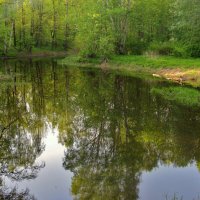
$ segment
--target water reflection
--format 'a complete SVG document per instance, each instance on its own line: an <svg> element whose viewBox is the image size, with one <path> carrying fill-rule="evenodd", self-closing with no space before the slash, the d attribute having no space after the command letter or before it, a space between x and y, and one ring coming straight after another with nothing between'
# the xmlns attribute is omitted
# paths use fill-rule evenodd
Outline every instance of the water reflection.
<svg viewBox="0 0 200 200"><path fill-rule="evenodd" d="M70 190L71 184L71 177L74 175L70 172L65 170L62 165L62 160L65 148L65 147L58 143L57 138L58 140L58 131L49 126L47 130L47 135L44 139L45 146L45 150L43 154L38 158L36 159L36 163L45 162L45 168L39 171L37 179L29 180L26 179L21 181L18 185L18 190L20 191L27 187L30 188L30 193L34 195L36 199L41 200L45 199L50 200L61 199L65 199L69 200L72 199ZM6 183L11 187L17 185L17 182L12 182L8 179L6 179Z"/></svg>
<svg viewBox="0 0 200 200"><path fill-rule="evenodd" d="M164 199L164 193L175 193L177 188L173 191L169 189L171 187L169 174L162 171L164 168L168 172L172 171L175 178L182 176L191 177L196 176L178 189L179 194L191 199L200 193L200 189L193 186L199 183L200 178L198 170L200 165L200 116L198 108L186 107L167 101L156 95L151 94L151 88L168 84L149 79L143 79L135 77L124 76L106 71L63 67L57 66L55 60L26 60L28 61L6 62L1 69L2 73L11 76L11 80L2 82L0 89L0 123L1 127L0 140L0 175L6 177L6 184L11 187L10 180L21 181L17 186L22 190L28 185L31 192L39 199L55 199L56 197L60 200L73 198L78 199L141 199L146 200L148 196L157 199ZM183 169L194 169L196 172L178 174ZM148 182L149 175L157 183L151 188L152 182ZM72 175L69 171L73 172L70 193L69 186ZM51 185L55 185L56 190L51 189ZM161 181L155 177L165 178ZM158 190L158 182L162 189ZM159 175L155 172L156 168Z"/></svg>

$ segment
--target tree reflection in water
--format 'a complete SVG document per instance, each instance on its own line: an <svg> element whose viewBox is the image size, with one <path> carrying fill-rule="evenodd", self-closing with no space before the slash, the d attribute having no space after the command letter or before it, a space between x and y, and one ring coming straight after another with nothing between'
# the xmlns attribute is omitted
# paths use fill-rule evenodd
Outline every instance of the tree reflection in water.
<svg viewBox="0 0 200 200"><path fill-rule="evenodd" d="M5 185L2 178L5 177L16 181L20 181L26 179L33 179L37 177L39 170L45 166L45 163L35 163L36 158L41 155L44 150L44 143L43 145L42 140L44 129L44 123L41 118L37 117L37 113L34 114L30 111L28 99L29 94L26 92L30 89L27 88L25 83L17 83L17 74L14 74L13 83L5 83L1 86L0 95L1 95L0 102L0 175L2 184L0 188L0 199L20 199L24 200L29 199L36 199L30 195L28 190L23 191L19 191L15 188L12 189ZM13 71L16 71L16 64Z"/></svg>
<svg viewBox="0 0 200 200"><path fill-rule="evenodd" d="M11 189L11 190L7 188L3 187L0 186L0 199L3 200L36 200L36 198L32 195L29 194L29 190L27 189L24 191L19 191L21 192L17 191L17 189L15 188Z"/></svg>
<svg viewBox="0 0 200 200"><path fill-rule="evenodd" d="M76 89L77 93L72 105L79 108L74 121L70 124L71 129L67 134L65 141L68 148L65 154L64 167L73 171L74 175L72 183L72 192L79 199L138 199L139 192L140 174L144 171L150 171L160 163L168 165L172 164L176 166L183 167L191 163L199 163L200 159L199 154L200 147L199 132L200 128L199 119L199 109L194 109L181 106L165 101L159 97L152 96L150 91L152 87L159 83L144 81L139 78L131 78L108 74L101 72L89 73L87 72L82 75L81 84Z"/></svg>
<svg viewBox="0 0 200 200"><path fill-rule="evenodd" d="M93 70L74 68L58 67L54 61L35 61L29 60L24 62L4 63L4 74L13 75L12 83L2 84L0 92L0 123L1 127L0 140L0 175L19 180L36 178L39 170L44 167L44 163L35 164L36 158L41 155L45 147L41 140L45 135L46 125L50 124L59 129L59 142L66 146L66 151L63 160L63 167L75 173L72 182L72 192L76 199L138 199L139 193L140 176L143 171L150 171L160 163L167 165L172 164L179 167L183 167L195 162L200 167L200 141L199 137L200 123L199 108L184 107L172 102L166 101L150 92L152 87L168 86L168 83L111 73L100 70Z"/></svg>

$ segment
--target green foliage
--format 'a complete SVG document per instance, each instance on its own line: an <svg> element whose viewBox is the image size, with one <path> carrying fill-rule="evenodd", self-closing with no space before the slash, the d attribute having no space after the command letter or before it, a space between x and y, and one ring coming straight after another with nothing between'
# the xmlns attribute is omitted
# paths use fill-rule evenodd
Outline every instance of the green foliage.
<svg viewBox="0 0 200 200"><path fill-rule="evenodd" d="M81 55L86 58L97 57L101 57L99 58L105 59L109 58L114 52L114 42L115 42L112 30L108 22L108 16L107 11L100 7L99 3L95 3L91 5L91 1L84 1L78 9L77 12L81 12L81 15L79 15L77 21L76 21L78 29L75 40L76 44L79 48L81 52Z"/></svg>
<svg viewBox="0 0 200 200"><path fill-rule="evenodd" d="M199 46L200 42L200 40L198 43L196 40L196 43L192 44L189 45L187 49L188 54L193 57L200 57L200 44Z"/></svg>
<svg viewBox="0 0 200 200"><path fill-rule="evenodd" d="M187 47L180 43L175 43L173 46L173 55L177 57L189 57L189 54L187 52Z"/></svg>
<svg viewBox="0 0 200 200"><path fill-rule="evenodd" d="M11 49L15 49L19 51L26 51L31 52L33 48L50 48L54 50L61 49L67 50L71 48L77 53L86 58L95 57L99 57L103 60L109 58L114 54L132 54L139 55L143 54L147 51L153 51L161 55L172 55L180 57L190 56L195 57L200 57L200 4L199 0L143 0L120 0L116 1L110 0L95 1L89 0L78 0L75 2L72 0L24 0L20 1L6 0L0 4L0 50L1 54L8 54Z"/></svg>
<svg viewBox="0 0 200 200"><path fill-rule="evenodd" d="M135 55L141 55L145 52L147 44L143 41L133 41L133 42L129 44L129 48L128 48L130 53L134 54Z"/></svg>
<svg viewBox="0 0 200 200"><path fill-rule="evenodd" d="M171 27L174 33L174 37L186 45L188 54L193 57L199 57L200 55L200 11L199 13L200 7L200 1L196 0L176 0L175 9L174 13L175 19L172 23L175 25Z"/></svg>
<svg viewBox="0 0 200 200"><path fill-rule="evenodd" d="M158 53L156 54L165 55L172 55L173 53L173 47L171 43L167 42L154 42L150 44L149 50Z"/></svg>
<svg viewBox="0 0 200 200"><path fill-rule="evenodd" d="M173 41L167 41L165 42L152 42L149 47L148 50L148 51L156 53L158 55L164 55L180 57L188 57L189 55L187 48L187 47L179 42Z"/></svg>
<svg viewBox="0 0 200 200"><path fill-rule="evenodd" d="M102 36L97 34L95 35L86 36L84 43L85 45L83 46L85 46L81 51L81 55L86 58L93 58L98 57L104 60L105 59L110 58L114 53L114 49L113 40L111 36ZM94 41L92 44L90 41L90 40ZM85 44L86 40L88 42ZM94 38L95 36L95 40Z"/></svg>
<svg viewBox="0 0 200 200"><path fill-rule="evenodd" d="M0 51L4 54L10 54L10 50L15 49L18 51L24 51L31 52L34 47L38 47L41 48L46 47L54 49L63 49L69 46L65 43L69 43L70 38L73 38L73 34L69 28L67 20L68 18L68 14L66 6L66 0L57 1L55 0L36 0L32 1L28 0L16 1L13 0L9 1L6 0L0 4L0 44L1 48Z"/></svg>
<svg viewBox="0 0 200 200"><path fill-rule="evenodd" d="M114 47L113 40L111 36L110 37L104 36L106 37L101 37L99 41L98 55L103 59L105 60L106 59L111 57L114 53Z"/></svg>

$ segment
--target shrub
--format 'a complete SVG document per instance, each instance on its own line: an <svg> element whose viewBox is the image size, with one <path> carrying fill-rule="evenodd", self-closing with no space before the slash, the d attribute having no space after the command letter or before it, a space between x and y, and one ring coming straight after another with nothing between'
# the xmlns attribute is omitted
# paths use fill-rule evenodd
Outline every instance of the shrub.
<svg viewBox="0 0 200 200"><path fill-rule="evenodd" d="M178 57L185 57L189 56L189 55L187 51L187 47L184 45L183 44L172 41L167 41L169 42L162 42L164 43L159 42L155 42L151 43L148 49L149 51L154 52L160 55L170 55Z"/></svg>
<svg viewBox="0 0 200 200"><path fill-rule="evenodd" d="M104 60L106 60L111 57L114 53L114 38L113 40L112 36L108 35L103 35L105 36L101 36L99 40L98 45L97 55Z"/></svg>
<svg viewBox="0 0 200 200"><path fill-rule="evenodd" d="M190 45L188 46L187 50L188 54L192 57L200 57L200 44L197 42L196 44Z"/></svg>
<svg viewBox="0 0 200 200"><path fill-rule="evenodd" d="M160 55L172 55L173 52L173 48L170 42L155 42L151 43L148 49L149 50L155 52Z"/></svg>
<svg viewBox="0 0 200 200"><path fill-rule="evenodd" d="M146 43L142 41L136 41L138 42L135 41L131 44L129 44L129 48L127 49L130 49L131 53L132 53L136 55L142 55L146 49L147 47Z"/></svg>
<svg viewBox="0 0 200 200"><path fill-rule="evenodd" d="M173 50L172 54L177 57L188 57L187 49L186 46L185 46L181 44L174 44L173 49Z"/></svg>

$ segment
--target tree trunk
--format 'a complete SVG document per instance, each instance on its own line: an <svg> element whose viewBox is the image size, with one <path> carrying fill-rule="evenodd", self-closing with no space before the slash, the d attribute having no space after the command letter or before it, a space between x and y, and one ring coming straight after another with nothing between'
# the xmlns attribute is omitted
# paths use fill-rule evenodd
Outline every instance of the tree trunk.
<svg viewBox="0 0 200 200"><path fill-rule="evenodd" d="M16 29L15 20L13 20L13 42L15 49L17 45L16 33Z"/></svg>
<svg viewBox="0 0 200 200"><path fill-rule="evenodd" d="M52 49L53 49L57 46L56 43L56 22L57 24L56 19L56 11L55 4L55 0L52 0L53 6L53 29L51 35L52 33Z"/></svg>

